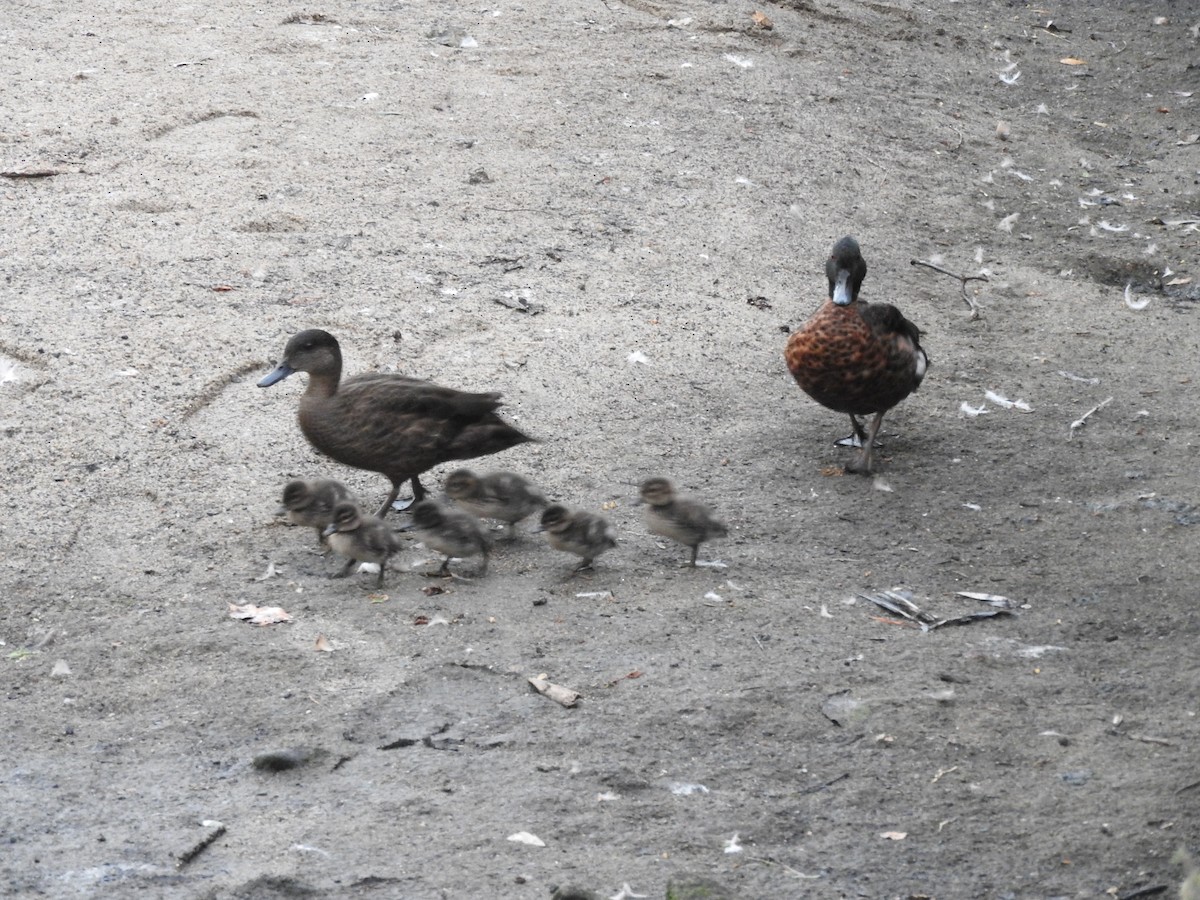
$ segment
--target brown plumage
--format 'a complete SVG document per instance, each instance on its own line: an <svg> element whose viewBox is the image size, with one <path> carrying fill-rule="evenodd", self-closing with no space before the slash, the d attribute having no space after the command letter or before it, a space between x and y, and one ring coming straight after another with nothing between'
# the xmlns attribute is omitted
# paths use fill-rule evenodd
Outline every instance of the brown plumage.
<svg viewBox="0 0 1200 900"><path fill-rule="evenodd" d="M669 538L690 548L690 566L695 567L700 543L714 538L727 535L726 526L712 514L711 510L703 504L692 499L679 497L670 481L660 477L646 479L640 486L640 499L646 506L644 516L646 525L652 533Z"/></svg>
<svg viewBox="0 0 1200 900"><path fill-rule="evenodd" d="M412 507L412 523L400 530L412 532L429 548L446 557L436 575L451 575L448 564L452 558L465 558L477 555L482 556L482 564L477 575L485 576L488 565L490 545L476 518L463 511L440 504L432 500L425 500Z"/></svg>
<svg viewBox="0 0 1200 900"><path fill-rule="evenodd" d="M334 507L332 522L323 531L333 551L348 558L347 564L337 577L348 576L356 562L378 563L380 570L376 584L382 587L388 560L401 546L400 541L382 519L363 513L353 502L341 502Z"/></svg>
<svg viewBox="0 0 1200 900"><path fill-rule="evenodd" d="M505 522L511 535L515 524L548 504L546 498L524 478L512 472L495 472L480 476L468 469L460 469L448 474L444 487L446 495L471 514L481 518L496 519Z"/></svg>
<svg viewBox="0 0 1200 900"><path fill-rule="evenodd" d="M295 525L313 527L316 531L319 545L325 543L322 532L333 520L333 509L339 502L353 500L348 488L340 482L330 479L297 480L290 481L284 488L282 502L287 521Z"/></svg>
<svg viewBox="0 0 1200 900"><path fill-rule="evenodd" d="M337 339L325 331L314 329L301 332L288 341L281 364L257 383L267 388L297 371L309 373L308 386L300 401L298 418L301 430L314 448L344 465L381 473L391 480L392 490L377 514L385 517L405 480L411 481L415 501L426 495L418 475L441 463L495 453L532 439L498 417L499 393L467 393L397 374L372 373L341 379L342 359Z"/></svg>
<svg viewBox="0 0 1200 900"><path fill-rule="evenodd" d="M581 557L581 562L574 571L578 572L592 567L595 558L604 552L618 546L610 524L603 517L584 511L571 511L558 503L544 509L539 527L534 530L546 532L549 544L555 549Z"/></svg>
<svg viewBox="0 0 1200 900"><path fill-rule="evenodd" d="M893 306L886 303L867 304L857 298L867 269L856 240L846 236L836 243L826 266L830 297L788 341L784 358L798 385L814 400L832 410L848 414L863 449L846 469L866 474L871 471L873 445L885 413L918 388L928 367L928 357L919 344L920 331ZM865 432L857 417L874 414L874 418Z"/></svg>

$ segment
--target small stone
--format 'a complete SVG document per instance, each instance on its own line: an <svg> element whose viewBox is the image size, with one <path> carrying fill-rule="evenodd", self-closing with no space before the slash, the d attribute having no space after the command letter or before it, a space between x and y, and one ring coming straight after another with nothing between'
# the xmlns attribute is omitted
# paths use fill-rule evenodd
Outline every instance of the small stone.
<svg viewBox="0 0 1200 900"><path fill-rule="evenodd" d="M265 752L257 755L252 759L252 764L255 769L268 772L279 772L289 770L303 766L319 757L323 753L306 748L289 748L281 750Z"/></svg>
<svg viewBox="0 0 1200 900"><path fill-rule="evenodd" d="M603 900L600 894L575 885L567 885L554 887L551 896L551 900Z"/></svg>

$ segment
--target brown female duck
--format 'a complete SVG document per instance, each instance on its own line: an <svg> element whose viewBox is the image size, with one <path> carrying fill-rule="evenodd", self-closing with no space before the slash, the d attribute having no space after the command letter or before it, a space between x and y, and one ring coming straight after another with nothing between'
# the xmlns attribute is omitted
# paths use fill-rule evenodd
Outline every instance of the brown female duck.
<svg viewBox="0 0 1200 900"><path fill-rule="evenodd" d="M424 500L412 507L412 523L399 530L410 531L429 548L445 556L441 568L434 575L450 576L449 563L452 558L465 558L478 555L482 556L482 564L477 575L484 576L487 570L490 546L476 518L460 510L444 506L433 500Z"/></svg>
<svg viewBox="0 0 1200 900"><path fill-rule="evenodd" d="M669 538L690 548L691 552L689 565L695 568L699 545L712 538L723 537L727 534L726 526L714 516L710 509L701 503L692 499L679 497L670 481L664 478L656 477L645 480L640 487L640 499L646 506L644 516L647 527L652 533Z"/></svg>
<svg viewBox="0 0 1200 900"><path fill-rule="evenodd" d="M332 522L322 531L335 553L349 558L346 566L336 577L347 577L356 563L369 562L379 564L380 570L376 584L382 588L387 564L391 556L401 548L401 542L381 518L364 514L354 502L340 502L334 507Z"/></svg>
<svg viewBox="0 0 1200 900"><path fill-rule="evenodd" d="M391 480L392 490L377 514L385 517L405 480L411 481L414 500L420 501L426 494L418 475L441 463L498 452L532 439L499 418L500 394L462 392L398 374L373 373L341 379L342 359L338 342L329 332L315 329L300 332L288 341L281 364L257 384L267 388L297 371L308 372L309 382L299 404L299 427L314 448L344 465L381 473Z"/></svg>
<svg viewBox="0 0 1200 900"><path fill-rule="evenodd" d="M515 524L548 504L545 496L521 476L511 472L495 472L480 476L468 469L460 469L448 474L444 486L445 494L468 512L480 518L496 519L504 522L510 535L514 530Z"/></svg>
<svg viewBox="0 0 1200 900"><path fill-rule="evenodd" d="M885 413L918 388L930 361L919 343L919 329L888 303L867 304L857 298L867 270L858 243L848 235L836 243L826 264L829 298L803 326L789 337L785 353L786 362L797 383L814 400L832 410L848 414L863 449L846 469L865 474L871 472L873 444ZM866 432L857 416L875 415Z"/></svg>
<svg viewBox="0 0 1200 900"><path fill-rule="evenodd" d="M353 500L351 493L345 485L333 479L323 479L301 480L297 479L290 482L285 486L282 497L283 508L288 522L295 525L313 527L316 531L319 545L325 543L322 532L333 520L333 509L340 502Z"/></svg>
<svg viewBox="0 0 1200 900"><path fill-rule="evenodd" d="M592 568L594 559L604 552L618 546L611 526L603 517L584 511L571 511L561 504L554 504L544 510L537 531L545 532L550 545L555 549L581 557L581 563L576 567L575 572Z"/></svg>

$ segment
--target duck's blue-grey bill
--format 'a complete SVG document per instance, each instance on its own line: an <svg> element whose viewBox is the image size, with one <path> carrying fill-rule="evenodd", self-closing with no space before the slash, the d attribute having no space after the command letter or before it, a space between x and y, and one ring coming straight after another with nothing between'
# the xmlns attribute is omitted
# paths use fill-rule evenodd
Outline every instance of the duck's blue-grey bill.
<svg viewBox="0 0 1200 900"><path fill-rule="evenodd" d="M257 386L265 388L273 385L294 373L295 370L288 366L281 364L273 371L257 382Z"/></svg>

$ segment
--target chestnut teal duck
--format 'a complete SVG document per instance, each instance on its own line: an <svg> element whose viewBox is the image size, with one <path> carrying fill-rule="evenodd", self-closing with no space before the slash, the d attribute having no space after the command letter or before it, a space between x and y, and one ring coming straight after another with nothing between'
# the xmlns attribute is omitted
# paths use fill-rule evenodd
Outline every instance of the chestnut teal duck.
<svg viewBox="0 0 1200 900"><path fill-rule="evenodd" d="M649 531L682 544L691 550L689 565L695 568L699 545L710 539L727 536L726 525L716 518L708 507L695 500L678 496L671 482L665 478L655 477L645 480L640 487L640 501L645 504L644 519Z"/></svg>
<svg viewBox="0 0 1200 900"><path fill-rule="evenodd" d="M812 398L829 409L849 415L854 432L861 444L861 451L846 467L847 471L870 474L873 446L885 413L919 388L930 362L919 342L920 330L893 305L885 303L867 303L859 299L859 291L868 269L857 242L849 235L836 242L826 266L830 297L801 328L789 336L784 359L799 386ZM875 415L865 430L858 416Z"/></svg>
<svg viewBox="0 0 1200 900"><path fill-rule="evenodd" d="M288 483L283 490L282 501L286 521L294 525L311 527L315 529L319 545L326 544L322 531L333 521L333 509L340 502L354 500L347 486L333 479L296 480Z"/></svg>
<svg viewBox="0 0 1200 900"><path fill-rule="evenodd" d="M499 417L500 395L496 393L467 393L398 374L374 373L342 378L342 358L338 341L328 332L312 328L297 334L288 341L281 364L257 384L266 388L299 371L308 372L309 382L300 400L298 417L301 431L316 450L348 466L381 473L391 481L393 487L377 515L385 517L405 481L410 481L415 502L424 498L426 491L418 476L438 464L495 453L532 439Z"/></svg>
<svg viewBox="0 0 1200 900"><path fill-rule="evenodd" d="M451 472L447 477L443 487L446 495L468 512L480 518L500 520L505 523L509 534L513 533L516 523L524 519L534 512L547 506L548 502L544 495L521 476L511 472L499 471L480 476L466 468Z"/></svg>
<svg viewBox="0 0 1200 900"><path fill-rule="evenodd" d="M581 557L581 562L573 571L577 572L592 568L594 559L606 551L618 545L611 525L603 517L584 511L572 511L560 504L554 504L544 509L537 531L546 533L549 544L555 549Z"/></svg>
<svg viewBox="0 0 1200 900"><path fill-rule="evenodd" d="M381 518L363 513L355 503L343 500L333 508L333 521L322 531L333 551L348 559L346 566L336 577L347 577L356 563L369 562L380 565L376 586L382 587L388 562L391 556L401 548L401 542Z"/></svg>
<svg viewBox="0 0 1200 900"><path fill-rule="evenodd" d="M450 576L449 563L452 558L465 558L478 555L482 557L482 564L477 575L486 575L490 550L490 546L477 519L464 511L443 505L433 500L426 499L412 506L412 522L399 530L411 532L429 548L445 557L440 569L432 575Z"/></svg>

